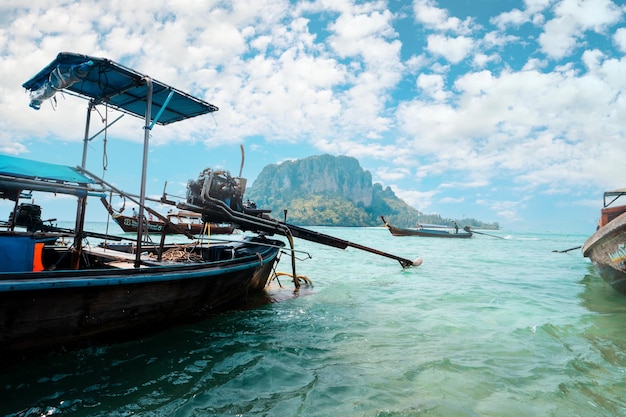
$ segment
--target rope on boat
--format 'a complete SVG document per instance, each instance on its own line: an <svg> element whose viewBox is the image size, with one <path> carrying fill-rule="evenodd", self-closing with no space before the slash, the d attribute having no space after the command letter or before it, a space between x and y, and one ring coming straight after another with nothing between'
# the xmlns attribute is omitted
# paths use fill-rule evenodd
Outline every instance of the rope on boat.
<svg viewBox="0 0 626 417"><path fill-rule="evenodd" d="M105 116L102 120L105 125L104 131L103 146L103 172L102 176L104 179L104 173L107 171L108 167L107 141L108 131L108 103L105 103ZM97 107L94 106L94 107L97 111Z"/></svg>
<svg viewBox="0 0 626 417"><path fill-rule="evenodd" d="M195 247L195 243L185 245L178 245L177 247L169 249L162 254L162 260L170 262L199 262L203 261L202 256L193 252L193 248ZM187 251L190 247L192 251ZM150 256L155 256L151 254Z"/></svg>
<svg viewBox="0 0 626 417"><path fill-rule="evenodd" d="M306 259L312 259L310 253L300 250L295 249L293 236L288 229L285 235L287 237L289 244L289 249L281 250L279 253L279 257L276 263L280 262L280 254L288 254L291 258L292 273L276 272L275 265L273 273L268 282L269 283L279 275L283 276L288 276L292 278L296 292L298 291L301 284L301 282L308 286L313 286L312 281L307 277L303 275L296 275L296 266L295 262L297 258L295 253L301 253L306 255ZM224 239L211 237L209 241L218 242L241 242L240 240ZM260 242L256 242L254 243L268 247L278 248L282 249L284 247ZM280 286L280 281L277 280Z"/></svg>
<svg viewBox="0 0 626 417"><path fill-rule="evenodd" d="M280 288L284 288L282 284L278 278L280 276L287 276L291 278L294 284L295 288L294 292L297 294L301 285L303 284L310 287L313 287L313 283L309 278L304 275L295 275L295 269L293 273L280 272L276 270L277 266L281 259L281 255L285 254L291 257L292 262L294 262L295 256L295 252L301 252L303 251L297 251L292 247L290 251L279 251L277 258L277 260L272 267L272 271L270 276L267 282L266 286L270 285L272 281L276 280L278 283ZM312 257L307 252L303 252L307 254L310 259ZM293 269L293 263L292 266Z"/></svg>
<svg viewBox="0 0 626 417"><path fill-rule="evenodd" d="M279 279L280 276L286 276L291 278L295 283L296 279L300 285L301 284L311 287L313 287L313 285L312 280L305 275L296 275L296 278L294 279L292 274L285 272L278 272L274 271L274 272L271 277L270 276L269 282L276 280L281 288L283 287Z"/></svg>

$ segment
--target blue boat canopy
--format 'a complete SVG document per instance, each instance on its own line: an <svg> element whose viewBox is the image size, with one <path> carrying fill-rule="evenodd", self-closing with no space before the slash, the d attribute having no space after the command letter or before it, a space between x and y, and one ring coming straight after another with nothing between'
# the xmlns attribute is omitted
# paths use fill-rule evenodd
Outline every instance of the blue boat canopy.
<svg viewBox="0 0 626 417"><path fill-rule="evenodd" d="M0 174L17 177L34 179L34 178L65 182L80 183L87 184L96 182L80 173L74 168L68 166L53 164L4 155L0 155Z"/></svg>
<svg viewBox="0 0 626 417"><path fill-rule="evenodd" d="M217 111L218 107L162 83L107 59L72 53L58 53L55 60L26 82L22 86L29 91L31 100L30 107L38 110L43 101L54 96L57 91L64 90L90 100L95 104L106 104L125 113L144 118L146 113L146 104L150 98L147 83L150 79L152 86L152 96L151 115L157 115L153 122L164 125L211 112Z"/></svg>
<svg viewBox="0 0 626 417"><path fill-rule="evenodd" d="M35 161L6 155L0 155L0 198L16 199L22 190L50 192L83 196L93 193L100 193L104 191L96 181L82 174L72 167Z"/></svg>

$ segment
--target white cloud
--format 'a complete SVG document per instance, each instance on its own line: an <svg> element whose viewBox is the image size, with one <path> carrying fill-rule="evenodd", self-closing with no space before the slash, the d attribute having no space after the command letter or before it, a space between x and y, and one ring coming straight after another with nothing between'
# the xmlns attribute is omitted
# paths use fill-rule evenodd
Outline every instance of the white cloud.
<svg viewBox="0 0 626 417"><path fill-rule="evenodd" d="M439 199L440 204L441 203L448 204L459 204L464 202L466 198L462 197L446 197Z"/></svg>
<svg viewBox="0 0 626 417"><path fill-rule="evenodd" d="M433 99L437 101L445 101L449 94L444 89L444 79L442 75L436 74L419 74L417 81L417 86L423 90L429 96Z"/></svg>
<svg viewBox="0 0 626 417"><path fill-rule="evenodd" d="M621 169L618 160L626 157L626 150L616 144L626 133L617 121L626 116L626 102L619 93L626 88L626 79L617 75L626 70L626 60L608 59L600 53L590 51L584 58L590 71L581 75L570 69L559 73L546 74L533 70L495 75L487 71L466 74L455 81L454 86L459 93L454 100L446 104L432 103L417 99L399 106L397 114L399 125L406 134L413 138L410 146L423 157L429 155L430 164L420 166L421 176L427 176L453 167L481 178L490 178L489 172L515 172L518 180L536 187L551 184L589 183L609 172L617 172ZM611 158L602 157L602 149L613 149ZM577 174L567 175L568 170Z"/></svg>
<svg viewBox="0 0 626 417"><path fill-rule="evenodd" d="M532 13L536 13L550 6L554 1L555 0L524 0L525 8Z"/></svg>
<svg viewBox="0 0 626 417"><path fill-rule="evenodd" d="M516 8L493 17L489 20L501 30L505 30L509 27L519 27L526 23L530 22L536 25L542 24L544 20L543 16L541 13L550 6L553 0L524 0L524 8L521 10Z"/></svg>
<svg viewBox="0 0 626 417"><path fill-rule="evenodd" d="M334 33L329 40L332 47L342 56L348 56L361 55L371 60L378 60L375 53L370 55L368 42L383 37L395 37L395 32L390 23L392 14L388 11L379 12L375 11L370 14L352 14L344 13L329 27Z"/></svg>
<svg viewBox="0 0 626 417"><path fill-rule="evenodd" d="M604 32L609 24L615 23L623 18L623 10L611 0L588 0L584 1L572 0L563 0L555 6L554 11L557 18L571 17L583 30L593 30L597 32Z"/></svg>
<svg viewBox="0 0 626 417"><path fill-rule="evenodd" d="M509 26L513 26L518 27L525 23L529 21L530 18L528 13L526 13L518 9L514 9L512 10L501 14L491 19L491 22L495 24L500 30L505 30Z"/></svg>
<svg viewBox="0 0 626 417"><path fill-rule="evenodd" d="M613 24L622 19L624 11L609 0L588 0L584 1L572 0L563 0L555 5L554 10L555 17L546 23L544 31L539 38L539 42L544 52L553 59L559 59L570 54L579 43L585 31L591 31L602 33L606 31L609 25Z"/></svg>
<svg viewBox="0 0 626 417"><path fill-rule="evenodd" d="M491 31L486 34L481 41L482 45L488 48L496 47L501 48L511 43L520 41L519 36L509 34L505 34L500 32L495 31Z"/></svg>
<svg viewBox="0 0 626 417"><path fill-rule="evenodd" d="M454 17L450 17L447 10L437 7L435 0L414 0L413 5L415 20L429 28L444 32L450 32L458 34L467 34L471 33L475 25L471 17L464 20Z"/></svg>
<svg viewBox="0 0 626 417"><path fill-rule="evenodd" d="M490 182L482 180L478 180L480 181L458 182L448 183L444 183L440 184L439 188L460 189L482 188L488 186Z"/></svg>
<svg viewBox="0 0 626 417"><path fill-rule="evenodd" d="M407 168L397 168L381 167L375 171L375 177L380 179L385 182L391 181L395 181L406 178L410 175L410 170Z"/></svg>
<svg viewBox="0 0 626 417"><path fill-rule="evenodd" d="M411 206L415 208L421 212L428 212L431 207L433 203L433 199L440 193L436 190L428 191L422 191L410 190L402 189L396 186L391 186L392 191L400 198Z"/></svg>
<svg viewBox="0 0 626 417"><path fill-rule="evenodd" d="M492 210L496 212L498 216L510 222L516 222L521 220L518 212L524 208L524 205L519 201L488 201L487 204Z"/></svg>
<svg viewBox="0 0 626 417"><path fill-rule="evenodd" d="M626 28L618 28L613 37L614 41L618 47L620 51L626 53Z"/></svg>
<svg viewBox="0 0 626 417"><path fill-rule="evenodd" d="M427 49L433 54L442 56L453 64L457 64L468 56L471 51L475 41L471 38L463 36L455 37L449 37L441 35L429 35L427 39Z"/></svg>
<svg viewBox="0 0 626 417"><path fill-rule="evenodd" d="M486 67L491 63L500 61L500 56L494 54L492 55L488 55L480 53L478 53L474 56L473 61L473 63L475 67L481 68L485 68Z"/></svg>

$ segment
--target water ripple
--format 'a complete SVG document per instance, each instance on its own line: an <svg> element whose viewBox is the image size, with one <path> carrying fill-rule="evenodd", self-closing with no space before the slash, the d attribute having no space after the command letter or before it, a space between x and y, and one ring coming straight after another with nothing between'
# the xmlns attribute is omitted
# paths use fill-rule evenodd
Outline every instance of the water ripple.
<svg viewBox="0 0 626 417"><path fill-rule="evenodd" d="M585 236L528 234L504 240L479 238L464 242L393 238L383 229L337 228L331 233L352 241L381 243L388 252L425 259L423 266L404 270L390 260L355 251L313 247L301 242L299 249L310 251L315 260L299 265L299 272L314 279L315 289L296 297L283 293L275 297L279 302L230 313L126 343L53 354L24 363L10 364L0 372L1 398L0 415L13 416L321 416L338 415L351 417L474 416L626 416L626 403L622 398L626 388L626 297L616 294L602 282L579 254L554 254L552 249L577 245Z"/></svg>

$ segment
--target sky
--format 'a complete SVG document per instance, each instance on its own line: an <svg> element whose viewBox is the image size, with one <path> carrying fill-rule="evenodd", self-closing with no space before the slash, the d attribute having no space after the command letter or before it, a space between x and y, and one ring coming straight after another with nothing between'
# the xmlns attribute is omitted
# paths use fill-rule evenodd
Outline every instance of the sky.
<svg viewBox="0 0 626 417"><path fill-rule="evenodd" d="M243 174L251 184L265 165L322 154L355 156L376 182L390 188L403 200L424 213L459 219L466 217L499 224L504 231L594 232L605 190L626 187L623 164L626 159L626 4L609 0L406 0L370 1L334 0L302 1L268 0L156 0L145 2L90 0L4 0L0 5L0 153L72 166L81 165L87 101L62 93L36 110L29 108L29 96L21 85L54 59L60 51L107 58L218 106L220 111L167 126L157 126L151 131L147 193L156 196L164 192L184 197L186 183L208 167L227 169L238 175L242 160L240 145L246 150ZM128 115L89 142L87 169L127 192L139 192L143 146L143 120ZM120 114L100 106L92 119L91 135Z"/></svg>

